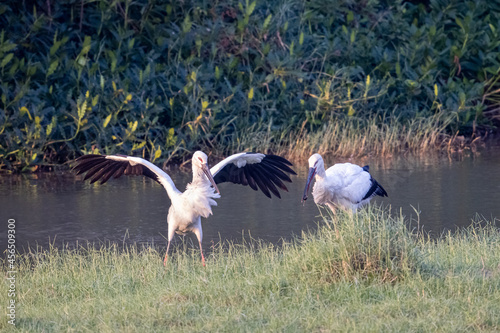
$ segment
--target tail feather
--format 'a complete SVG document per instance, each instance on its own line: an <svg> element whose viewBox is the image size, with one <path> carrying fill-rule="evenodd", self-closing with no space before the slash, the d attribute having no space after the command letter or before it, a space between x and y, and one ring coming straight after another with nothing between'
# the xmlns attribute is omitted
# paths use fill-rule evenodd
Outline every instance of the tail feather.
<svg viewBox="0 0 500 333"><path fill-rule="evenodd" d="M377 182L376 181L377 187L376 191L375 189L375 194L382 197L388 197L388 195L384 188Z"/></svg>
<svg viewBox="0 0 500 333"><path fill-rule="evenodd" d="M370 188L363 198L362 200L364 200L372 197L378 195L378 196L387 197L388 195L384 188L374 179L372 177L372 184Z"/></svg>

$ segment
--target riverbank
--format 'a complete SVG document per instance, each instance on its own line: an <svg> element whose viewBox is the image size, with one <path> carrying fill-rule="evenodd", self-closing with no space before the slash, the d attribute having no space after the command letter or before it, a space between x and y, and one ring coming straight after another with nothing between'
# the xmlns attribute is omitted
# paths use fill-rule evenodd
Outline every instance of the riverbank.
<svg viewBox="0 0 500 333"><path fill-rule="evenodd" d="M322 217L319 228L279 247L265 243L233 244L217 245L207 257L207 266L202 268L197 248L178 249L165 269L162 264L163 248L122 249L118 246L72 251L54 249L44 252L18 256L17 261L17 303L16 324L22 331L135 331L139 330L192 332L205 331L399 331L497 331L500 327L500 266L500 232L489 221L478 221L473 226L455 234L447 234L437 240L430 240L424 235L408 230L404 217L389 215L375 206L354 216L346 214ZM2 283L0 289L2 304L7 302L7 283ZM10 328L6 316L1 316L0 327L3 331ZM6 265L1 268L5 276Z"/></svg>
<svg viewBox="0 0 500 333"><path fill-rule="evenodd" d="M241 130L233 141L221 142L201 140L195 149L206 152L210 157L212 165L232 154L248 151L280 155L295 163L303 163L314 153L319 153L325 156L340 158L371 158L375 157L390 158L396 156L449 156L453 154L474 153L492 143L497 143L500 136L494 132L486 132L481 136L451 135L445 130L451 121L451 116L439 113L431 117L414 119L407 123L400 122L397 117L389 117L385 123L376 118L362 119L345 118L328 122L315 130L307 129L303 125L300 129L290 128L282 131L272 130L271 126L251 127ZM74 160L61 160L60 164L54 163L37 162L33 159L26 165L15 163L7 167L8 163L0 166L0 173L39 172L62 171L70 169ZM171 152L162 158L158 156L152 157L152 161L159 165L182 166L190 161L193 152L177 145ZM106 153L107 149L94 148L83 153ZM150 158L144 151L138 153L131 151L129 155ZM21 155L27 151L19 151Z"/></svg>

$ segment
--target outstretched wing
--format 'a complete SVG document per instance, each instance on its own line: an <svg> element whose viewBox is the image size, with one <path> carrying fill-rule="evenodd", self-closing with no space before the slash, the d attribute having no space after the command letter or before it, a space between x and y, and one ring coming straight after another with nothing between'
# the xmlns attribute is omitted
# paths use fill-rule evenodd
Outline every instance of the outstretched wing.
<svg viewBox="0 0 500 333"><path fill-rule="evenodd" d="M169 196L174 193L179 193L172 180L169 175L155 165L141 158L121 155L94 155L84 155L76 159L76 164L71 168L79 174L86 173L84 180L90 179L90 182L93 183L99 180L102 185L112 177L117 178L123 175L143 175L153 179L164 186Z"/></svg>
<svg viewBox="0 0 500 333"><path fill-rule="evenodd" d="M247 185L257 191L258 187L267 197L271 198L271 193L280 198L281 198L278 188L288 192L288 190L283 181L288 182L292 182L288 174L297 175L291 167L292 163L280 156L246 152L232 155L220 162L210 169L216 183L230 182L237 184Z"/></svg>

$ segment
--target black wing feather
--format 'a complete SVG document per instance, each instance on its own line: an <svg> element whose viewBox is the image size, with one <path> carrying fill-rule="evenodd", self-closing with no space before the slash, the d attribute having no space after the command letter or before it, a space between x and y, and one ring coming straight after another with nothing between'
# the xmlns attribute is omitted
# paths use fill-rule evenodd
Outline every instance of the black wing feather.
<svg viewBox="0 0 500 333"><path fill-rule="evenodd" d="M242 168L242 169L244 173L249 186L253 189L253 190L258 191L258 188L256 183L254 179L250 174L248 168ZM237 169L238 168L234 165L232 165L233 167ZM217 181L216 182L217 184Z"/></svg>
<svg viewBox="0 0 500 333"><path fill-rule="evenodd" d="M265 178L260 175L257 169L254 165L247 165L249 166L244 166L249 169L249 173L255 181L258 186L263 193L268 197L271 198L271 195L265 184Z"/></svg>
<svg viewBox="0 0 500 333"><path fill-rule="evenodd" d="M127 161L119 161L107 158L106 155L84 155L76 159L76 163L73 169L78 174L86 173L84 179L84 180L91 179L91 184L99 180L102 185L109 180L113 175L116 179L117 178L123 175L143 175L158 181L158 178L155 173L150 170L146 167L140 164L132 165Z"/></svg>
<svg viewBox="0 0 500 333"><path fill-rule="evenodd" d="M296 175L295 171L289 167L294 165L284 158L276 155L266 155L260 163L247 164L243 167L239 168L234 164L230 163L223 167L214 177L216 184L227 182L248 186L257 191L259 188L266 196L271 197L271 193L280 198L279 188L287 192L288 190L283 181L292 182L288 174Z"/></svg>
<svg viewBox="0 0 500 333"><path fill-rule="evenodd" d="M280 156L270 155L266 155L266 157L262 160L264 161L265 159L267 163L270 164L271 164L285 172L295 175L296 175L295 171L289 167L285 163L281 163L279 159L273 158L266 159L270 156L274 157L278 157ZM288 164L289 162L291 166L291 164L289 161Z"/></svg>
<svg viewBox="0 0 500 333"><path fill-rule="evenodd" d="M256 166L257 171L261 174L259 175L262 176L267 180L266 184L268 185L269 190L279 198L281 198L281 197L277 188L276 187L277 184L280 188L280 184L284 186L284 185L272 172L261 163L261 164ZM288 191L286 187L282 190Z"/></svg>
<svg viewBox="0 0 500 333"><path fill-rule="evenodd" d="M266 187L268 191L272 192L273 194L279 198L281 198L279 192L275 186L272 180L272 176L271 176L267 173L265 168L262 165L258 164L254 166L254 170L257 175L258 173L258 175L263 182L263 183ZM271 197L270 194L269 197Z"/></svg>
<svg viewBox="0 0 500 333"><path fill-rule="evenodd" d="M91 178L91 184L103 178L103 181L105 177L102 177L106 174L112 169L116 166L115 165L114 163L106 163L102 162L104 163L99 164L99 166L103 165L102 166L100 169L95 172ZM101 185L103 183L102 179L101 181Z"/></svg>
<svg viewBox="0 0 500 333"><path fill-rule="evenodd" d="M272 173L277 177L283 181L292 182L289 176L281 170L272 164L264 162L260 162L263 163L265 163L266 166L271 169Z"/></svg>

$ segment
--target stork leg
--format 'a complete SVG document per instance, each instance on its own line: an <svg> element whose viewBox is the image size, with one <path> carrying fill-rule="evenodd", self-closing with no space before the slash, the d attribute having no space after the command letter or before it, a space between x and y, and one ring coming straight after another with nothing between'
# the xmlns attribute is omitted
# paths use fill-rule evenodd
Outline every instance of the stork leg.
<svg viewBox="0 0 500 333"><path fill-rule="evenodd" d="M201 255L202 261L203 266L205 266L205 259L203 253L202 247L202 243L203 233L201 227L201 221L199 216L192 231L196 236L199 242L200 251Z"/></svg>
<svg viewBox="0 0 500 333"><path fill-rule="evenodd" d="M200 250L202 261L203 266L205 266L205 259L203 253L201 241L199 243Z"/></svg>
<svg viewBox="0 0 500 333"><path fill-rule="evenodd" d="M332 211L333 215L336 215L337 211L337 209L335 205L329 202L326 203L326 204L330 209Z"/></svg>
<svg viewBox="0 0 500 333"><path fill-rule="evenodd" d="M171 243L174 237L175 233L176 224L175 224L173 219L171 218L172 214L170 214L170 212L171 208L169 211L169 215L167 216L168 230L168 242L166 251L163 263L165 267L168 259L168 253L170 246Z"/></svg>
<svg viewBox="0 0 500 333"><path fill-rule="evenodd" d="M168 259L168 253L171 241L169 239L166 252L163 263L164 263L164 265L165 267Z"/></svg>

